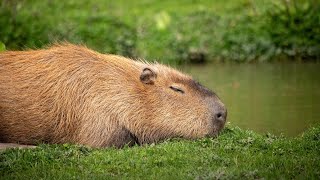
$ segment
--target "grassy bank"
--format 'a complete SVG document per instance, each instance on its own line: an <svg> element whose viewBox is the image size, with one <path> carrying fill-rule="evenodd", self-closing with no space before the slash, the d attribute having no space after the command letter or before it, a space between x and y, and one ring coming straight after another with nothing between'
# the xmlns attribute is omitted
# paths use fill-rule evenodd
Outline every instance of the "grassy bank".
<svg viewBox="0 0 320 180"><path fill-rule="evenodd" d="M92 149L80 146L66 145L42 145L35 149L13 150L8 150L0 153L0 179L84 179L194 179L256 179L260 178L275 179L320 179L320 126L310 129L301 136L296 138L288 138L276 137L272 135L260 135L250 131L242 130L236 127L227 127L218 138L212 139L202 139L195 141L180 140L178 139L168 141L155 145L150 145L143 147L136 146L131 148L117 149Z"/></svg>
<svg viewBox="0 0 320 180"><path fill-rule="evenodd" d="M4 43L7 49L39 48L53 42L66 41L85 44L90 47L101 52L120 54L131 57L137 57L171 63L197 62L217 60L222 61L252 62L257 61L270 61L280 59L287 59L301 61L320 60L320 3L313 0L272 1L266 0L227 0L223 1L215 0L202 0L197 2L192 0L170 1L145 0L137 1L127 1L123 0L106 2L102 0L81 1L73 0L63 2L55 0L2 0L0 6L0 52Z"/></svg>

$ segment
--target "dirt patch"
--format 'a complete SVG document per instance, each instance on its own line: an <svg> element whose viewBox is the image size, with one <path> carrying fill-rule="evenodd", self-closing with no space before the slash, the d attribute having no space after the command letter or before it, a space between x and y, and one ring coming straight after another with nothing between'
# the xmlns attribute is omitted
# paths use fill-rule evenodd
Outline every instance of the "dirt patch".
<svg viewBox="0 0 320 180"><path fill-rule="evenodd" d="M12 143L0 143L0 151L10 148L20 148L18 149L27 148L34 148L37 146L29 145L24 145Z"/></svg>

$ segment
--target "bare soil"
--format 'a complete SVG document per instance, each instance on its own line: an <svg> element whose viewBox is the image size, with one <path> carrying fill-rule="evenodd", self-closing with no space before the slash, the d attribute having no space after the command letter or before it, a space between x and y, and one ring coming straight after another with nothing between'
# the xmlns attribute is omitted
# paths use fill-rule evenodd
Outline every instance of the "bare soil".
<svg viewBox="0 0 320 180"><path fill-rule="evenodd" d="M0 151L10 148L20 148L18 149L25 148L34 148L37 146L29 145L24 145L13 143L0 143Z"/></svg>

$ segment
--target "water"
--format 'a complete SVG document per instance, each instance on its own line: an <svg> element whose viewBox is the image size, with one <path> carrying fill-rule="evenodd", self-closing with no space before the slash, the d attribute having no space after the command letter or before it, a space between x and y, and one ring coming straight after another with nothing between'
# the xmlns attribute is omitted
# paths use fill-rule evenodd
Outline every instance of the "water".
<svg viewBox="0 0 320 180"><path fill-rule="evenodd" d="M183 71L191 74L204 85L215 91L226 105L228 109L228 121L233 125L263 133L269 132L277 135L296 136L300 134L305 130L313 125L320 123L320 64L311 64L306 64L216 64L199 66L183 67Z"/></svg>

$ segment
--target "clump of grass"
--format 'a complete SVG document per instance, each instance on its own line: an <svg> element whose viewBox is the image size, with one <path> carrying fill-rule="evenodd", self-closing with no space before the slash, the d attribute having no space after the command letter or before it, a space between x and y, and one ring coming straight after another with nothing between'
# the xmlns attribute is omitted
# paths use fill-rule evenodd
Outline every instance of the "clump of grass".
<svg viewBox="0 0 320 180"><path fill-rule="evenodd" d="M0 153L0 176L4 179L28 179L32 178L61 179L104 178L119 179L170 179L174 177L174 179L211 179L215 178L224 179L251 179L255 178L278 179L306 178L311 179L319 179L320 175L320 143L319 138L320 130L319 126L312 128L299 137L295 138L291 138L277 137L270 134L262 135L235 127L229 126L222 132L220 136L214 139L210 138L205 138L194 141L175 139L169 140L156 145L126 147L122 149L93 149L81 146L69 145L41 145L35 149L12 149Z"/></svg>
<svg viewBox="0 0 320 180"><path fill-rule="evenodd" d="M292 59L305 60L315 59L319 59L320 55L320 2L308 0L304 1L300 1L296 0L290 1L283 0L281 4L274 4L273 8L269 10L267 16L268 20L265 26L274 46L278 48L280 54L282 54Z"/></svg>

